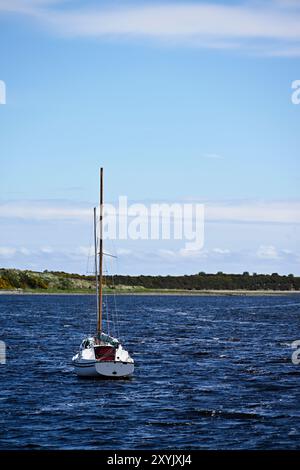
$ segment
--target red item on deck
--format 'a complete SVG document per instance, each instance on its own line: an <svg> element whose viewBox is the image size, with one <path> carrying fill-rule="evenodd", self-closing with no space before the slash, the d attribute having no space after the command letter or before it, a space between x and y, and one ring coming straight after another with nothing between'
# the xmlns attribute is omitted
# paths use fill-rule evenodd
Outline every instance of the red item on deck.
<svg viewBox="0 0 300 470"><path fill-rule="evenodd" d="M94 347L95 354L95 358L104 362L107 361L114 361L115 359L115 348L110 346L98 346Z"/></svg>

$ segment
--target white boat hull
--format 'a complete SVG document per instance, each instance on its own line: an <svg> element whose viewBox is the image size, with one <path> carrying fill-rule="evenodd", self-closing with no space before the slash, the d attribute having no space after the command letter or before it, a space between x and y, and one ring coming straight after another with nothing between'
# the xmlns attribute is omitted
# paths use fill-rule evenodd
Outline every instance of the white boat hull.
<svg viewBox="0 0 300 470"><path fill-rule="evenodd" d="M104 362L98 361L88 361L83 359L79 360L73 360L73 364L75 371L78 376L87 377L97 377L116 378L120 378L129 376L133 374L134 370L134 363L132 362L108 361Z"/></svg>

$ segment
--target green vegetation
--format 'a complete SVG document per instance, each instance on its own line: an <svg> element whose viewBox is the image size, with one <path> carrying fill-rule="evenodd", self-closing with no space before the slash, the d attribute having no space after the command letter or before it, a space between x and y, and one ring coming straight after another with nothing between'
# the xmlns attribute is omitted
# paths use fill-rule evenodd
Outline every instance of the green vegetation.
<svg viewBox="0 0 300 470"><path fill-rule="evenodd" d="M52 272L44 271L43 273L31 271L23 271L15 269L0 269L0 290L15 290L17 289L38 291L71 291L76 290L80 291L85 290L89 290L94 288L94 282L85 276L60 272Z"/></svg>
<svg viewBox="0 0 300 470"><path fill-rule="evenodd" d="M196 290L247 290L251 291L262 290L284 290L289 291L300 290L300 277L294 277L293 275L283 276L274 273L270 275L256 274L251 275L247 272L240 274L226 274L219 272L216 274L208 274L201 272L195 275L175 276L114 276L114 283L117 287L120 284L128 286L140 286L149 289L173 289Z"/></svg>
<svg viewBox="0 0 300 470"><path fill-rule="evenodd" d="M105 292L130 293L155 293L159 292L166 293L189 293L203 291L300 291L300 277L296 277L291 274L287 276L282 276L275 273L268 275L244 272L243 274L225 274L221 272L214 274L208 274L201 272L195 275L175 276L128 276L120 275L110 276L105 279ZM93 276L50 271L36 272L27 270L23 271L15 269L0 269L0 291L18 291L57 293L61 292L70 293L93 293L95 289L95 281Z"/></svg>

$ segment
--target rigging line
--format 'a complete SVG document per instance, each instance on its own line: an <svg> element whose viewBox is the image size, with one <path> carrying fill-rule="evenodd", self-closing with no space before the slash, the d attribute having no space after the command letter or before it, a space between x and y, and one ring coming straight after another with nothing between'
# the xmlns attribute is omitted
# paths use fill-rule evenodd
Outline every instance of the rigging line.
<svg viewBox="0 0 300 470"><path fill-rule="evenodd" d="M116 289L115 278L113 273L112 275L113 293L114 303L114 307L116 319L117 337L121 339L120 335L119 318L117 305L116 292L115 287ZM116 251L114 240L112 240L112 249L113 253L117 253L117 249ZM118 274L118 256L113 257L116 259L116 263L115 267Z"/></svg>
<svg viewBox="0 0 300 470"><path fill-rule="evenodd" d="M94 271L94 267L93 270L91 271L90 272L91 255L92 247L93 245L92 240L94 236L94 229L93 224L90 224L88 251L86 258L86 270L85 274L88 275L89 273ZM92 335L92 319L90 315L89 320L89 326L88 331L89 329L89 335Z"/></svg>
<svg viewBox="0 0 300 470"><path fill-rule="evenodd" d="M121 339L120 336L119 320L117 304L116 298L115 281L115 276L112 271L111 278L112 285L113 291L114 308L115 316L115 322L117 334L117 337Z"/></svg>
<svg viewBox="0 0 300 470"><path fill-rule="evenodd" d="M117 337L116 333L115 320L114 314L114 310L112 308L110 315L111 313L112 323L112 335L115 337ZM108 269L107 270L107 281L109 280L109 276ZM108 264L108 260L106 263Z"/></svg>
<svg viewBox="0 0 300 470"><path fill-rule="evenodd" d="M90 315L89 326L89 335L87 336L92 336L94 333L94 318L93 320L91 316ZM93 308L93 312L94 314L94 310Z"/></svg>
<svg viewBox="0 0 300 470"><path fill-rule="evenodd" d="M90 223L90 232L89 237L88 252L86 262L86 273L87 275L90 270L90 260L91 256L92 242L93 234L94 230L92 225Z"/></svg>
<svg viewBox="0 0 300 470"><path fill-rule="evenodd" d="M120 337L119 322L118 312L116 298L115 288L114 275L112 275L113 290L114 290L113 294L114 302L115 313L116 319L117 337L121 339Z"/></svg>
<svg viewBox="0 0 300 470"><path fill-rule="evenodd" d="M106 277L107 271L107 267L106 260L104 255L108 255L102 251L102 262L103 268L102 285L103 287L107 287L107 281ZM108 300L107 293L106 295L104 291L102 294L103 301L101 306L106 308L104 309L103 307L103 312L104 314L107 309ZM101 253L100 252L101 237L100 239L100 235L97 240L97 252L100 260ZM97 226L97 230L101 231L101 223L99 218L96 224ZM108 314L107 312L106 324L107 322L107 326L109 329L109 323ZM100 276L100 273L97 274ZM101 239L104 240L104 238Z"/></svg>
<svg viewBox="0 0 300 470"><path fill-rule="evenodd" d="M114 286L115 288L114 293L115 293L114 297L115 307L117 314L117 322L119 334L122 336L122 332L120 329L119 313L117 301L116 289L116 285L115 278L114 276ZM119 260L117 256L116 261L116 270L115 270L117 275L118 275L120 271L119 266ZM114 248L114 249L117 254L117 251L115 247Z"/></svg>
<svg viewBox="0 0 300 470"><path fill-rule="evenodd" d="M117 327L117 321L114 308L112 308L111 311L112 323L113 333L114 337L119 338ZM111 258L115 258L115 256L111 255ZM112 295L114 295L114 292L112 292ZM107 278L108 280L108 275ZM107 262L108 264L108 261Z"/></svg>
<svg viewBox="0 0 300 470"><path fill-rule="evenodd" d="M116 306L115 298L116 298L114 282L113 274L112 273L113 269L111 269L111 276L112 294L114 301L114 306L113 310L114 316L114 324L115 334L117 338L119 338L119 334L118 319L117 311Z"/></svg>
<svg viewBox="0 0 300 470"><path fill-rule="evenodd" d="M116 325L116 321L113 307L111 310L112 321L113 329L113 336L116 337L117 337Z"/></svg>
<svg viewBox="0 0 300 470"><path fill-rule="evenodd" d="M118 323L116 314L115 301L112 309L114 320L114 325L115 337L119 338ZM112 283L112 295L113 299L115 299L115 295L113 281ZM112 279L112 274L111 277Z"/></svg>
<svg viewBox="0 0 300 470"><path fill-rule="evenodd" d="M109 311L109 307L108 302L109 302L108 298L109 299L108 295L106 295L106 302L105 306L106 310L106 319L108 334L110 336L111 329ZM107 288L107 283L106 286Z"/></svg>
<svg viewBox="0 0 300 470"><path fill-rule="evenodd" d="M105 301L105 306L106 318L107 332L109 336L110 334L110 325L109 316L108 299L108 295L106 294L104 295ZM104 278L106 290L107 288L107 267L105 259L104 262L104 268L105 274Z"/></svg>

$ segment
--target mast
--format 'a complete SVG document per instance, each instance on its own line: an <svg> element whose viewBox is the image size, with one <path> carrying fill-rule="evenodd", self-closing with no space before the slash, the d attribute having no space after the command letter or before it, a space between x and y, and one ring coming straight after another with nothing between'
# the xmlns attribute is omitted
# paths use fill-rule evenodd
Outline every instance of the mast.
<svg viewBox="0 0 300 470"><path fill-rule="evenodd" d="M96 206L94 209L94 240L95 260L95 271L96 291L97 311L97 319L99 315L99 296L98 289L99 291L98 278L98 264L97 241L97 223Z"/></svg>
<svg viewBox="0 0 300 470"><path fill-rule="evenodd" d="M102 290L103 270L103 167L100 170L100 236L100 242L99 265L99 279L98 308L98 316L97 329L97 333L101 333L102 329L102 313L103 309L102 298L103 294Z"/></svg>

